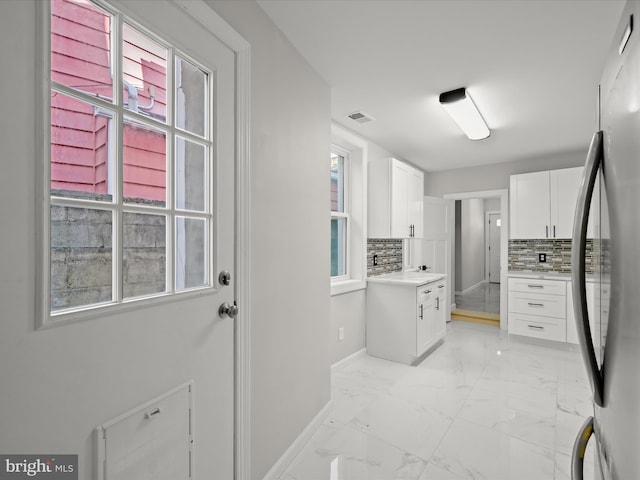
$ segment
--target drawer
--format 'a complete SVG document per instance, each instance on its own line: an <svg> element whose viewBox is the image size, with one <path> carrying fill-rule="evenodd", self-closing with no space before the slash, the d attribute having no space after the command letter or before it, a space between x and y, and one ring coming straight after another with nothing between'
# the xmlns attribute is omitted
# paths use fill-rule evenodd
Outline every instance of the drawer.
<svg viewBox="0 0 640 480"><path fill-rule="evenodd" d="M539 316L509 313L509 333L542 339L562 342L566 342L566 320L562 318L539 317Z"/></svg>
<svg viewBox="0 0 640 480"><path fill-rule="evenodd" d="M509 312L548 317L566 318L566 296L535 294L510 291L508 299L509 303Z"/></svg>
<svg viewBox="0 0 640 480"><path fill-rule="evenodd" d="M557 280L530 279L524 278L508 278L508 287L509 291L515 291L527 293L539 293L553 295L566 295L566 282Z"/></svg>

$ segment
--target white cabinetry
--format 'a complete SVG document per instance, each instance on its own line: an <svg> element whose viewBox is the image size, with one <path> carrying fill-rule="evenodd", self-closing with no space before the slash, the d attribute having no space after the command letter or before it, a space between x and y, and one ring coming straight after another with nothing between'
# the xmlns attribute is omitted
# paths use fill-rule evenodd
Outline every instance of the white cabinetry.
<svg viewBox="0 0 640 480"><path fill-rule="evenodd" d="M562 280L550 280L526 278L509 278L508 288L509 292L508 302L509 308L508 322L509 326L509 333L549 340L565 342L567 330L566 323L566 282Z"/></svg>
<svg viewBox="0 0 640 480"><path fill-rule="evenodd" d="M569 343L578 344L579 342L575 320L575 314L572 295L573 291L572 282L567 282L567 336L566 341ZM588 309L590 324L593 340L597 342L598 340L599 332L594 332L595 296L595 284L592 282L587 282L586 287L587 309Z"/></svg>
<svg viewBox="0 0 640 480"><path fill-rule="evenodd" d="M424 176L423 172L409 165L394 158L389 158L371 162L368 167L368 238L421 238L423 234L423 208Z"/></svg>
<svg viewBox="0 0 640 480"><path fill-rule="evenodd" d="M574 212L583 171L583 167L572 168L515 175L510 176L510 225L511 231L510 238L517 239L571 238L572 232Z"/></svg>
<svg viewBox="0 0 640 480"><path fill-rule="evenodd" d="M367 317L366 340L367 353L373 356L409 365L417 363L421 358L440 343L445 336L446 324L446 279L442 279L421 285L369 282L367 290Z"/></svg>

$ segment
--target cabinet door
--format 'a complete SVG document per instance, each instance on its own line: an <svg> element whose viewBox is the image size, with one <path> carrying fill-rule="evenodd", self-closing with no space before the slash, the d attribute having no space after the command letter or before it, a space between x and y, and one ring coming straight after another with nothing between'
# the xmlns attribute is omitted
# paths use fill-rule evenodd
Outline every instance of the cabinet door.
<svg viewBox="0 0 640 480"><path fill-rule="evenodd" d="M393 159L391 167L391 238L408 238L411 232L408 211L410 166Z"/></svg>
<svg viewBox="0 0 640 480"><path fill-rule="evenodd" d="M433 332L433 341L436 341L445 336L447 305L446 284L443 282L436 287L436 296L434 308L435 314L434 313Z"/></svg>
<svg viewBox="0 0 640 480"><path fill-rule="evenodd" d="M423 204L424 182L424 173L416 169L411 169L408 178L408 221L409 225L413 225L413 238L423 238Z"/></svg>
<svg viewBox="0 0 640 480"><path fill-rule="evenodd" d="M549 171L510 176L510 222L511 234L510 239L537 239L548 238L548 229L550 221Z"/></svg>
<svg viewBox="0 0 640 480"><path fill-rule="evenodd" d="M572 282L567 282L567 308L566 329L567 327L566 340L569 343L578 344L577 328L575 322L575 313L573 304L572 289ZM595 318L594 320L595 308L595 284L592 282L587 282L586 284L587 306L589 317L591 331L595 341L597 342L598 335L594 332Z"/></svg>
<svg viewBox="0 0 640 480"><path fill-rule="evenodd" d="M427 350L434 342L433 331L435 294L433 285L426 285L417 288L417 309L416 332L416 348L415 357L419 356Z"/></svg>
<svg viewBox="0 0 640 480"><path fill-rule="evenodd" d="M580 183L582 178L583 167L577 167L550 171L550 229L549 238L572 238L572 232L574 216Z"/></svg>

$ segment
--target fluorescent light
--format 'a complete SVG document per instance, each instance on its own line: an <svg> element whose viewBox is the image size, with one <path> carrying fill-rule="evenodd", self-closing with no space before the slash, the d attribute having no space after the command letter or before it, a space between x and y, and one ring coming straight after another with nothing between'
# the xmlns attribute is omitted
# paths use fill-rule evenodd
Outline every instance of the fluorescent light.
<svg viewBox="0 0 640 480"><path fill-rule="evenodd" d="M490 131L480 113L465 88L461 88L450 91L440 94L439 100L441 104L469 139L474 140L480 140L489 137Z"/></svg>

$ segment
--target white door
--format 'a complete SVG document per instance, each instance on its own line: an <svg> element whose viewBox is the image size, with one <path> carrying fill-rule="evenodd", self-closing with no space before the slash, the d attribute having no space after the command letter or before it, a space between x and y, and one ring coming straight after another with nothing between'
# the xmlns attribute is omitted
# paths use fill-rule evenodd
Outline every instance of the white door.
<svg viewBox="0 0 640 480"><path fill-rule="evenodd" d="M20 431L28 438L47 439L53 434L46 429L57 429L61 444L39 442L40 448L80 454L80 478L91 478L93 457L90 442L93 429L188 382L193 382L192 410L187 413L193 427L189 468L170 479L232 479L234 474L234 319L219 316L218 309L223 302L233 306L237 281L235 266L235 198L236 80L234 51L203 27L204 18L197 21L172 2L161 0L149 1L109 0L104 21L96 22L99 27L110 20L105 32L123 32L124 41L114 47L113 58L121 52L125 58L115 70L122 69L126 102L114 101L126 139L128 126L137 122L140 130L167 139L159 142L167 159L159 175L165 192L160 213L154 213L155 204L121 199L116 207L103 201L103 209L121 222L120 213L163 219L168 260L159 267L161 286L141 301L138 293L127 295L127 263L119 264L119 253L114 253L114 276L112 295L91 318L56 326L25 337L20 346L9 353L20 365L25 358L56 373L56 381L39 392L37 375L25 376L26 381L34 384L33 397L41 397L37 414L18 405L9 408L14 418L7 431ZM173 452L167 451L160 437L140 451L130 451L126 458L131 472L145 470L139 462L170 459ZM112 228L114 246L131 243L138 239L126 226ZM114 167L116 180L123 183L134 176L127 164ZM84 0L67 2L57 12L70 8L98 8ZM162 76L166 72L163 88L151 87L147 78ZM230 273L229 286L217 280L221 270ZM77 86L58 85L58 97ZM76 95L89 106L93 100L82 92ZM19 368L10 384L22 383ZM156 419L171 414L160 407ZM120 81L116 76L114 92L117 100ZM50 340L44 347L41 341L44 331ZM167 105L161 115L155 112L160 104ZM191 174L179 171L186 164ZM196 89L185 97L185 88ZM155 479L164 480L168 471ZM131 160L144 160L140 154Z"/></svg>
<svg viewBox="0 0 640 480"><path fill-rule="evenodd" d="M550 218L550 196L549 171L545 171L510 176L510 225L511 233L509 239L536 239L551 238L552 234L549 230Z"/></svg>
<svg viewBox="0 0 640 480"><path fill-rule="evenodd" d="M408 238L410 235L408 201L409 203L409 167L405 164L392 158L391 168L391 238Z"/></svg>
<svg viewBox="0 0 640 480"><path fill-rule="evenodd" d="M490 283L500 283L500 234L501 228L499 224L501 221L501 213L489 213L487 216L487 223L485 227L487 230L487 278Z"/></svg>
<svg viewBox="0 0 640 480"><path fill-rule="evenodd" d="M216 291L193 299L176 301L175 308L151 307L143 318L138 314L124 314L108 320L117 322L147 323L145 343L154 347L146 349L143 345L120 354L128 359L129 377L138 377L138 382L131 387L138 390L138 398L145 400L191 378L194 382L193 405L194 433L192 478L233 479L234 460L234 320L228 317L220 318L217 310L222 303L233 304L235 286L237 282L235 271L235 108L235 53L212 33L204 30L199 23L169 1L136 1L112 0L113 4L124 13L136 18L142 25L188 55L212 73L213 97L211 123L214 154L210 172L214 209L212 278ZM229 272L231 280L228 286L220 285L217 274L222 271ZM139 360L140 353L144 351L144 360ZM183 113L187 123L189 113ZM114 365L112 375L118 371Z"/></svg>
<svg viewBox="0 0 640 480"><path fill-rule="evenodd" d="M554 170L550 171L550 204L551 208L550 215L550 238L563 238L568 239L572 237L573 233L573 226L574 214L584 167L577 167L573 168Z"/></svg>

